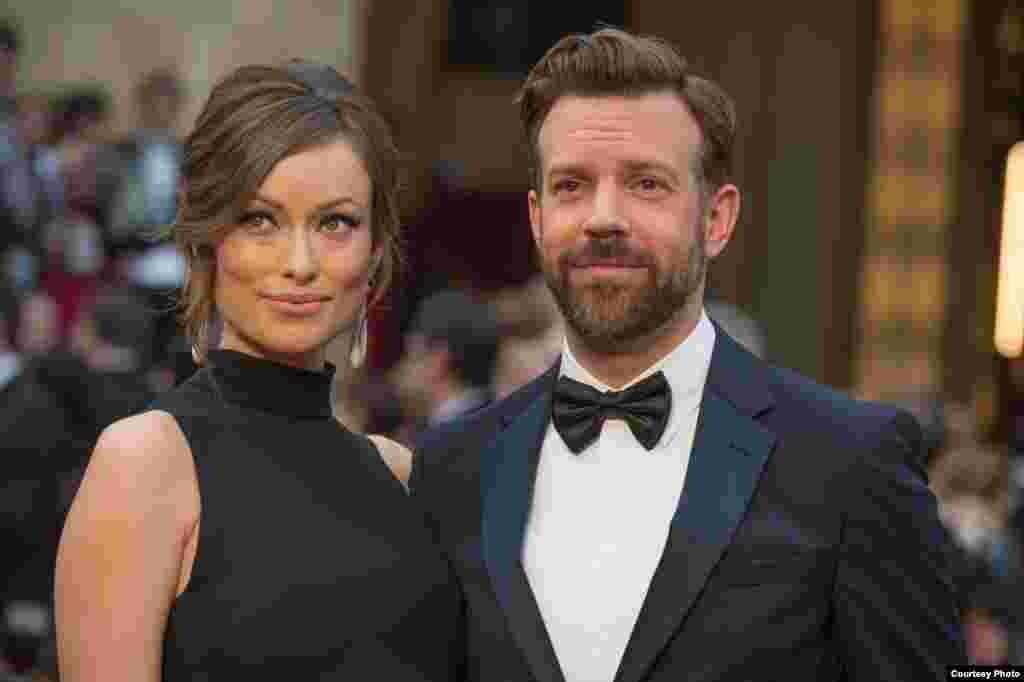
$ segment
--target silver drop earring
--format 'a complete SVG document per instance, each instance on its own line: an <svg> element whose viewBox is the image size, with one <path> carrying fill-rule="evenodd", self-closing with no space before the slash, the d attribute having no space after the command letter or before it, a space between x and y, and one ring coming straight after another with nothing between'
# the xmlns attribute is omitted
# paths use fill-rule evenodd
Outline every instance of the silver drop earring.
<svg viewBox="0 0 1024 682"><path fill-rule="evenodd" d="M366 359L368 343L368 305L364 303L356 326L353 331L349 357L350 363L353 368L358 368L362 366Z"/></svg>

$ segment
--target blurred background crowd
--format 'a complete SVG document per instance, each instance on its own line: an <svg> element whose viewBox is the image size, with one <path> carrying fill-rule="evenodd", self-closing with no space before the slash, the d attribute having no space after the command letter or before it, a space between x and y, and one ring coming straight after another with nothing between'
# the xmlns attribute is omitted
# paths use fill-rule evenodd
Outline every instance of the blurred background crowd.
<svg viewBox="0 0 1024 682"><path fill-rule="evenodd" d="M0 680L56 679L51 589L57 538L94 440L107 423L138 410L196 370L172 309L183 265L164 237L174 215L181 142L212 82L235 65L301 56L333 63L368 90L392 122L409 160L405 272L371 320L370 362L354 373L338 353L337 413L351 428L389 435L412 447L431 428L514 390L549 367L563 346L560 315L537 272L526 215L527 164L512 97L526 69L558 36L602 21L667 37L735 97L740 115L738 179L745 200L736 239L710 271L709 314L753 352L860 397L898 402L916 414L926 433L928 474L950 534L971 658L982 663L1024 662L1024 359L998 354L993 343L1007 152L1024 134L1024 3L1013 0L916 2L900 0L831 4L799 0L747 11L644 0L590 2L586 10L527 0L514 4L465 0L223 3L139 1L130 13L113 1L34 3L16 0L11 16L0 15Z"/></svg>

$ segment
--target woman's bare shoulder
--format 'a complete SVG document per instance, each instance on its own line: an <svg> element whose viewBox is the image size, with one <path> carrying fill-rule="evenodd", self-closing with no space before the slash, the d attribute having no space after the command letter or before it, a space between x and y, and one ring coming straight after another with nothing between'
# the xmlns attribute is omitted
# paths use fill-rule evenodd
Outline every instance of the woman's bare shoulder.
<svg viewBox="0 0 1024 682"><path fill-rule="evenodd" d="M177 443L177 436L181 434L176 421L171 414L161 410L150 410L117 420L105 428L101 434L101 440L109 445L132 444L142 441L148 441L155 445L162 445Z"/></svg>
<svg viewBox="0 0 1024 682"><path fill-rule="evenodd" d="M107 475L123 482L131 480L134 486L145 489L155 487L165 488L193 476L190 452L187 441L173 416L163 411L151 410L115 422L105 428L98 438L88 466L94 475Z"/></svg>
<svg viewBox="0 0 1024 682"><path fill-rule="evenodd" d="M368 438L375 444L382 458L391 470L393 474L403 485L407 487L412 465L412 452L405 446L393 440L378 434L367 434Z"/></svg>

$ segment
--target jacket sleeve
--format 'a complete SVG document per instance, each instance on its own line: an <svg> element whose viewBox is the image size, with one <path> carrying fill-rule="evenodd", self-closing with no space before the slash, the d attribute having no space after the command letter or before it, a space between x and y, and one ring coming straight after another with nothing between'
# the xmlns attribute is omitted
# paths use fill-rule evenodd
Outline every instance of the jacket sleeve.
<svg viewBox="0 0 1024 682"><path fill-rule="evenodd" d="M850 681L946 679L945 666L967 662L957 596L946 550L949 537L939 518L935 498L927 486L920 427L910 415L900 411L875 434L867 439L844 487L848 496L844 506L843 535L834 588L835 633L841 661Z"/></svg>
<svg viewBox="0 0 1024 682"><path fill-rule="evenodd" d="M412 468L408 482L410 495L423 515L440 551L445 554L454 574L458 577L452 558L444 544L442 533L432 505L433 493L425 483L425 464L431 457L424 442L419 442L414 452ZM455 637L451 641L452 678L453 682L463 682L468 679L468 667L466 641L466 613L467 605L461 580L458 585L460 605Z"/></svg>
<svg viewBox="0 0 1024 682"><path fill-rule="evenodd" d="M411 495L416 495L418 491L422 491L422 482L424 474L423 470L424 466L424 457L421 449L417 448L413 454L411 471L408 483L409 490Z"/></svg>

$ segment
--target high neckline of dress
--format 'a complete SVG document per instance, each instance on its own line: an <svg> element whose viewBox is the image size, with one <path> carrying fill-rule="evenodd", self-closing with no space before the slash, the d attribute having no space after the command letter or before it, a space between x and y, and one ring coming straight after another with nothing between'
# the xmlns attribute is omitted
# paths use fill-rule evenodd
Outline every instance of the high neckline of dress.
<svg viewBox="0 0 1024 682"><path fill-rule="evenodd" d="M318 371L288 366L233 350L219 349L209 352L210 374L217 389L224 399L231 403L285 416L300 417L333 418L331 391L336 368L328 362L324 370Z"/></svg>

